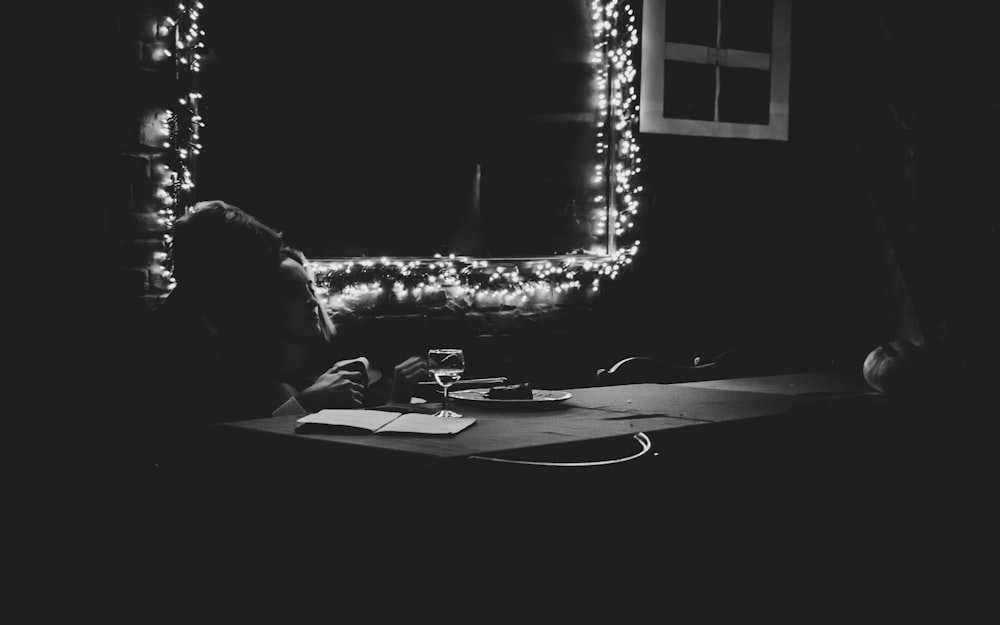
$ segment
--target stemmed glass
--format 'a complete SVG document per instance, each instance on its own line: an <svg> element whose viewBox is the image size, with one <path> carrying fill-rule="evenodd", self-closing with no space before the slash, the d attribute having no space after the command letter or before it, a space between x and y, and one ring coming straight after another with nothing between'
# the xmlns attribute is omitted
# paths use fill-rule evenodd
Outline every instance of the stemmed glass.
<svg viewBox="0 0 1000 625"><path fill-rule="evenodd" d="M443 388L443 400L442 409L434 415L440 417L459 417L463 415L448 409L449 387L460 379L465 369L464 352L460 349L446 348L428 349L427 360L428 370L433 376L436 383Z"/></svg>

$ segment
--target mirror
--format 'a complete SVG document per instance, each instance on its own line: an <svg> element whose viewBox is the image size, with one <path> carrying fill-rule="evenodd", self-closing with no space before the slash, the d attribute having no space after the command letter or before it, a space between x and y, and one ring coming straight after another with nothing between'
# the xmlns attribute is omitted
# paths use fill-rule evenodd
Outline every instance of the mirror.
<svg viewBox="0 0 1000 625"><path fill-rule="evenodd" d="M425 257L450 253L485 258L511 258L571 254L610 254L606 151L597 150L602 97L595 85L594 40L590 0L326 0L291 0L266 6L227 0L214 0L200 15L206 49L198 82L205 125L201 135L204 146L195 171L198 199L223 199L243 207L285 233L287 240L313 258L380 257Z"/></svg>

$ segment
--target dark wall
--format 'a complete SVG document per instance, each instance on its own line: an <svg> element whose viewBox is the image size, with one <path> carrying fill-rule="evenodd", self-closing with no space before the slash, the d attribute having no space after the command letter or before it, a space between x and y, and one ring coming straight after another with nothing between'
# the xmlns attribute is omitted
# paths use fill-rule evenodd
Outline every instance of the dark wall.
<svg viewBox="0 0 1000 625"><path fill-rule="evenodd" d="M636 352L702 356L737 345L762 344L776 349L813 350L860 362L866 352L896 332L895 303L885 300L885 250L894 248L929 342L940 339L939 325L949 323L968 335L991 331L984 305L998 277L988 263L995 258L997 193L985 180L986 146L995 142L997 89L982 55L987 33L997 34L996 10L980 2L938 3L918 8L903 2L802 2L793 4L789 141L783 142L641 134L645 202L636 224L643 244L632 275L623 278L618 289L616 334ZM991 94L994 109L973 114L946 109ZM944 248L954 250L946 269L937 261Z"/></svg>

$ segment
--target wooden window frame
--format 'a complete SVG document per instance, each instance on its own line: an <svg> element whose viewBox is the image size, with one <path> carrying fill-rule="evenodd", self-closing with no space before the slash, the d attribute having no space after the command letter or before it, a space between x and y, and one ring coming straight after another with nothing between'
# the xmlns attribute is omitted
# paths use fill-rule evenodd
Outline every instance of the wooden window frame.
<svg viewBox="0 0 1000 625"><path fill-rule="evenodd" d="M788 141L791 13L791 0L772 0L772 41L770 54L765 53L714 48L665 41L665 9L667 0L644 0L642 22L639 131L647 133L671 134ZM763 68L770 66L770 100L768 125L664 117L664 85L663 62L667 60L683 61L735 67Z"/></svg>

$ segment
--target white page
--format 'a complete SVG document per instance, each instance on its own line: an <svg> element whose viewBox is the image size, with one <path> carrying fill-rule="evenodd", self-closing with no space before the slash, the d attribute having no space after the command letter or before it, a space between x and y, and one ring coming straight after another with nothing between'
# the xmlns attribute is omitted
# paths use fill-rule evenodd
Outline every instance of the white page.
<svg viewBox="0 0 1000 625"><path fill-rule="evenodd" d="M405 413L381 428L378 433L390 432L433 434L454 434L473 424L477 420L473 417L466 417L444 418L431 415L415 413Z"/></svg>
<svg viewBox="0 0 1000 625"><path fill-rule="evenodd" d="M325 409L298 419L296 423L303 424L311 423L315 424L336 425L360 428L375 432L398 417L400 413L387 411L352 409Z"/></svg>

